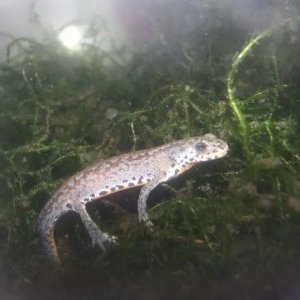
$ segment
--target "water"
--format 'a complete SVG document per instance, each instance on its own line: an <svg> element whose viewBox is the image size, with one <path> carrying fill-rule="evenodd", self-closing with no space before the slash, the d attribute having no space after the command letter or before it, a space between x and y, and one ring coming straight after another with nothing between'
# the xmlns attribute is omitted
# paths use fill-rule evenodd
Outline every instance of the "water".
<svg viewBox="0 0 300 300"><path fill-rule="evenodd" d="M159 299L167 295L174 299L293 299L299 299L299 232L300 222L299 89L299 5L294 1L282 2L254 1L188 1L177 3L127 0L100 8L91 2L92 11L82 4L64 3L70 12L53 7L45 0L46 9L30 23L36 30L21 24L11 28L10 18L3 19L2 60L0 75L0 288L3 299L96 299L100 297L118 299ZM88 206L88 212L100 228L119 237L119 245L104 253L94 248L78 216L74 214L63 216L56 225L55 235L62 268L52 268L41 250L34 228L36 218L44 205L66 178L99 159L167 143L180 138L202 135L209 132L228 142L230 151L226 158L199 165L183 175L155 189L149 199L150 216L155 229L151 231L137 221L136 202L140 189L121 192ZM67 25L78 26L81 37L75 48L66 47L58 37ZM12 8L3 2L2 9L6 16L20 16L19 21L25 22L29 8L31 14L41 12L40 5ZM82 20L69 23L72 13ZM54 19L52 10L59 12Z"/></svg>

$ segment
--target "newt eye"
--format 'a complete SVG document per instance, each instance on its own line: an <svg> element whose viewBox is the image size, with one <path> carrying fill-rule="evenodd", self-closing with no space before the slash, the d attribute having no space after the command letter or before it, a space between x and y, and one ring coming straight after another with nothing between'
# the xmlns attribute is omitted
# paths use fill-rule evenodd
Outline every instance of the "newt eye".
<svg viewBox="0 0 300 300"><path fill-rule="evenodd" d="M195 145L196 150L199 151L204 151L206 148L206 144L202 142L198 143Z"/></svg>

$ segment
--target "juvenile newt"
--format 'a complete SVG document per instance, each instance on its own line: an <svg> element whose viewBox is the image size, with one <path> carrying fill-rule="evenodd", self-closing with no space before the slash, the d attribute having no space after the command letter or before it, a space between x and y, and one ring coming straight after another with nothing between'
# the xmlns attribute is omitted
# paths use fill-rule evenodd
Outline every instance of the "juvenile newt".
<svg viewBox="0 0 300 300"><path fill-rule="evenodd" d="M138 151L113 157L105 160L100 161L82 170L65 181L43 208L37 220L37 230L42 246L49 257L55 262L59 263L59 258L54 237L54 231L55 225L59 218L68 212L73 211L79 214L82 221L92 241L93 246L98 245L104 252L107 245L115 242L115 237L110 236L106 233L101 231L88 214L86 208L86 204L92 201L101 199L113 193L132 188L142 186L137 203L139 221L151 226L151 222L147 213L147 199L150 193L156 186L177 176L189 169L196 163L217 159L223 157L228 152L228 145L223 141L217 138L212 134L207 134L201 137L193 137L175 141L170 143L153 148Z"/></svg>

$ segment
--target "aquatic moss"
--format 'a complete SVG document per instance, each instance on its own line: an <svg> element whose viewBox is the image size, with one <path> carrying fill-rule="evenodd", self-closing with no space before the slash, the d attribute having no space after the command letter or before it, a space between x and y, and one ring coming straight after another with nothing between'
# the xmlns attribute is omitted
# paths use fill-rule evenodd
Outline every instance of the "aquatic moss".
<svg viewBox="0 0 300 300"><path fill-rule="evenodd" d="M50 38L44 44L25 39L13 41L9 49L21 42L24 50L1 66L0 162L1 206L0 229L3 233L1 258L8 264L16 265L30 275L44 262L33 228L40 209L65 178L97 159L156 145L179 138L211 132L227 141L231 150L227 159L198 167L185 177L164 185L154 198L171 200L155 205L150 212L156 226L154 232L150 232L136 220L135 214L129 214L126 206L130 201L122 198L123 208L117 205L104 205L91 213L96 221L100 220L106 230L117 233L120 238L120 246L103 255L93 251L78 219L70 219L57 229L58 245L64 254L66 266L75 265L81 268L96 268L120 276L166 272L178 277L222 272L236 277L254 267L273 270L295 258L299 244L299 169L300 165L299 146L299 60L295 54L299 47L299 40L292 50L294 71L285 78L281 71L286 62L281 54L285 47L268 32L255 36L243 46L237 44L235 49L241 49L230 62L224 55L215 63L211 59L201 72L199 65L190 70L188 78L183 71L168 81L169 66L159 54L149 55L146 63L137 56L128 66L105 67L106 56L88 47L81 53L69 53ZM209 75L216 78L207 81L211 86L204 87L200 79ZM288 35L288 28L283 26L276 30ZM115 115L107 114L108 109L114 109ZM223 75L219 70L228 70ZM142 72L136 73L139 66ZM118 79L114 76L117 69Z"/></svg>

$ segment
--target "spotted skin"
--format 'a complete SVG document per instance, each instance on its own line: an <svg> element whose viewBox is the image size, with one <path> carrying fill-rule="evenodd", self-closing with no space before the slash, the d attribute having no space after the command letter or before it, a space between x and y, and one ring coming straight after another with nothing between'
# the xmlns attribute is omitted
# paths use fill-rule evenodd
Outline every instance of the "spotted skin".
<svg viewBox="0 0 300 300"><path fill-rule="evenodd" d="M79 214L84 225L91 239L94 246L98 245L104 252L107 245L115 243L116 238L101 231L88 214L86 208L86 204L92 201L98 200L119 191L142 186L138 200L138 217L140 222L145 222L148 226L152 225L147 213L147 200L150 193L156 186L177 176L189 169L196 163L217 159L225 156L228 150L228 145L223 141L217 138L212 134L207 134L201 137L194 137L176 141L157 147L117 156L98 162L91 166L87 167L70 178L63 184L46 204L39 215L37 222L37 231L41 241L42 246L51 260L57 263L60 262L54 238L54 228L56 223L61 216L68 212L73 211Z"/></svg>

